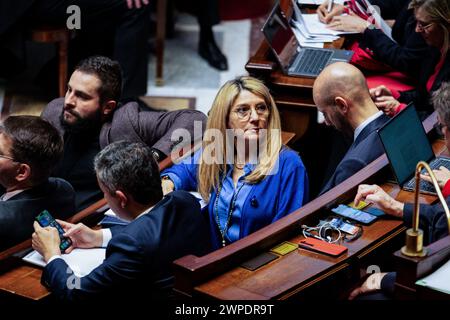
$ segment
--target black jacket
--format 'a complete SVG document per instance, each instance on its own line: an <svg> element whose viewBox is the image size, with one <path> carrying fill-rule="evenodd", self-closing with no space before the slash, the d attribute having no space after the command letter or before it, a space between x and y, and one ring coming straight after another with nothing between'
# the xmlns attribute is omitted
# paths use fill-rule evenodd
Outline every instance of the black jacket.
<svg viewBox="0 0 450 320"><path fill-rule="evenodd" d="M416 89L401 92L399 101L405 103L413 103L418 111L425 111L428 113L432 113L434 109L430 101L430 93L426 90L426 85L429 79L433 75L436 66L439 62L441 55L439 49L435 48L429 48L429 52L428 57L421 62L420 72L418 76L418 83ZM450 53L448 53L445 61L431 89L431 92L437 91L443 82L449 81L450 77Z"/></svg>
<svg viewBox="0 0 450 320"><path fill-rule="evenodd" d="M360 42L360 47L364 49L368 49L372 51L376 59L390 66L394 69L406 73L412 77L416 77L419 71L419 67L426 56L428 52L428 47L421 35L415 32L416 21L414 15L413 10L408 10L409 0L370 0L373 5L379 6L380 12L384 19L396 19L392 29L392 36L395 41L393 41L379 29L375 29L367 28L363 34L362 40Z"/></svg>
<svg viewBox="0 0 450 320"><path fill-rule="evenodd" d="M48 210L53 217L65 220L70 217L75 213L75 192L69 183L64 180L57 178L50 178L46 183L24 191L5 201L0 201L0 250L3 250L30 238L33 232L33 223L36 216L43 210Z"/></svg>

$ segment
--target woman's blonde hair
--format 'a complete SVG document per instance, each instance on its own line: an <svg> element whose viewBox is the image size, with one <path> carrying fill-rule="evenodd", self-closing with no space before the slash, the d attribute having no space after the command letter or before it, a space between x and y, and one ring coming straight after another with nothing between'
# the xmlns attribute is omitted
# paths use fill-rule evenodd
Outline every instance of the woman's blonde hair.
<svg viewBox="0 0 450 320"><path fill-rule="evenodd" d="M208 145L214 143L217 145L214 135L221 133L223 138L221 142L222 152L214 153L215 161L205 161L205 155L203 151L200 161L198 176L198 191L205 200L209 200L210 193L219 186L221 174L225 174L227 169L227 159L230 159L230 155L227 155L226 141L227 133L226 133L230 112L236 100L242 91L247 91L263 99L269 111L267 130L266 150L260 153L259 161L251 174L246 177L246 182L251 183L258 183L269 173L276 163L282 146L281 135L281 123L279 114L274 101L267 87L259 80L255 78L247 76L243 76L227 82L223 85L216 96L208 117L207 125L202 146L204 151Z"/></svg>
<svg viewBox="0 0 450 320"><path fill-rule="evenodd" d="M431 21L439 25L444 33L444 37L443 54L446 54L449 46L450 37L449 33L450 23L450 4L449 0L412 0L408 7L416 10L420 8L430 17Z"/></svg>

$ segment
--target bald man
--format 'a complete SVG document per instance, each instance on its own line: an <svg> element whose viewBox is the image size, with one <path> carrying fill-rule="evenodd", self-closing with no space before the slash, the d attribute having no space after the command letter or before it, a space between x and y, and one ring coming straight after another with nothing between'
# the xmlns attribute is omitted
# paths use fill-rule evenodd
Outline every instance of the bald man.
<svg viewBox="0 0 450 320"><path fill-rule="evenodd" d="M339 62L330 65L323 70L315 81L313 89L313 98L318 110L323 113L326 125L334 127L345 135L353 138L352 144L330 179L322 188L321 195L356 173L378 157L384 152L376 131L388 121L389 117L383 114L372 101L364 76L357 68L347 63Z"/></svg>

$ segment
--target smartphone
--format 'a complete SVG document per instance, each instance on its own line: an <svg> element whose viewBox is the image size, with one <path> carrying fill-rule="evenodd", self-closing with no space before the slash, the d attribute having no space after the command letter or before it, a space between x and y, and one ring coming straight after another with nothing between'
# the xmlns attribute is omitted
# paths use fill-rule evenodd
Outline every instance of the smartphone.
<svg viewBox="0 0 450 320"><path fill-rule="evenodd" d="M385 215L384 211L383 211L380 209L373 207L368 207L370 208L366 208L362 211L369 213L370 214L378 217L383 216Z"/></svg>
<svg viewBox="0 0 450 320"><path fill-rule="evenodd" d="M63 253L66 249L68 249L72 244L72 242L70 238L66 237L63 236L64 232L63 228L61 226L51 215L47 210L43 210L36 218L36 221L39 223L41 227L45 227L50 226L56 228L59 234L60 240L60 248Z"/></svg>
<svg viewBox="0 0 450 320"><path fill-rule="evenodd" d="M349 234L354 235L359 231L359 228L358 227L344 221L343 218L334 218L330 221L330 225L341 231Z"/></svg>
<svg viewBox="0 0 450 320"><path fill-rule="evenodd" d="M332 209L332 213L333 212L341 216L354 220L363 224L367 225L371 223L377 219L377 217L366 212L365 212L342 204L337 207Z"/></svg>

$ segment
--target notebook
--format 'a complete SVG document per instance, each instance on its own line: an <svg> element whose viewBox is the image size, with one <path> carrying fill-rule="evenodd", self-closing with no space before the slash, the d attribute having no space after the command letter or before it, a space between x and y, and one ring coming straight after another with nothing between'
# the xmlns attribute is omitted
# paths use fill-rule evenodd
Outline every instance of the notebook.
<svg viewBox="0 0 450 320"><path fill-rule="evenodd" d="M381 128L377 131L398 183L404 190L410 191L414 190L415 184L414 177L416 166L419 161L424 161L428 163L433 170L443 166L450 170L450 159L446 157L435 157L435 156L422 124L414 106L410 104ZM425 181L421 180L420 191L424 193L437 194L432 184Z"/></svg>
<svg viewBox="0 0 450 320"><path fill-rule="evenodd" d="M354 52L346 50L330 49L302 47L297 40L288 20L285 14L281 9L279 2L277 2L268 17L262 29L264 35L276 58L280 65L282 70L285 74L293 76L312 77L317 77L322 70L328 65L335 62L349 62Z"/></svg>

